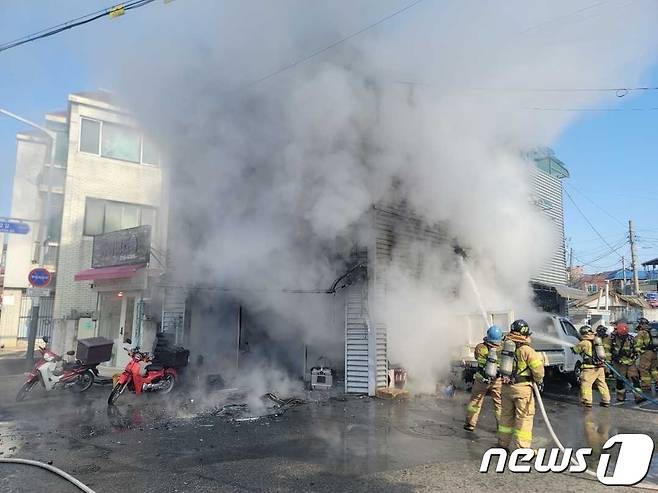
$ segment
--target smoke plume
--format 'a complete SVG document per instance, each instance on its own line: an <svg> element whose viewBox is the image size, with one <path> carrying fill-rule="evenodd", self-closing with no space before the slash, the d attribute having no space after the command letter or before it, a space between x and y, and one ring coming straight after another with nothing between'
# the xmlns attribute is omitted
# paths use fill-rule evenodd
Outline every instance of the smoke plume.
<svg viewBox="0 0 658 493"><path fill-rule="evenodd" d="M104 64L102 75L136 112L145 128L161 144L170 180L172 258L181 283L205 282L231 290L232 296L256 312L273 313L270 337L322 344L328 319L333 317L325 294L285 294L282 290L324 290L345 270L354 246L365 244L370 232L366 216L372 205L399 197L429 225L443 224L448 235L469 251L469 265L487 309L513 309L518 316L533 317L529 280L557 246L552 227L531 202L530 167L523 153L538 146L550 145L579 113L547 109L593 108L602 103L613 105L605 93L559 89L630 86L638 82L656 44L656 6L648 1L608 2L589 8L586 2L554 1L521 2L425 1L306 61L290 64L385 17L406 4L398 1L304 2L300 0L219 2L186 0L151 9L151 24L139 36L128 33L119 45L131 46ZM478 313L478 304L460 269L451 245L434 249L422 243L414 246L422 261L421 271L412 276L395 257L387 274L387 304L375 310L388 321L390 359L407 367L420 388L427 389L452 356L448 350L464 337L458 313ZM579 163L567 163L576 174Z"/></svg>

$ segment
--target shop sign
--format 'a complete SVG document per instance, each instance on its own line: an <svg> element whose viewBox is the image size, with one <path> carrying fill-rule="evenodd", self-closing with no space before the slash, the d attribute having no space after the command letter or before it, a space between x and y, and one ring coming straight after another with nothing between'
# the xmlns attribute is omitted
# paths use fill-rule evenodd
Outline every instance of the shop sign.
<svg viewBox="0 0 658 493"><path fill-rule="evenodd" d="M124 265L141 264L145 264L149 262L150 258L151 236L151 225L145 225L137 227L116 231L94 236L92 256L92 268L98 268Z"/></svg>

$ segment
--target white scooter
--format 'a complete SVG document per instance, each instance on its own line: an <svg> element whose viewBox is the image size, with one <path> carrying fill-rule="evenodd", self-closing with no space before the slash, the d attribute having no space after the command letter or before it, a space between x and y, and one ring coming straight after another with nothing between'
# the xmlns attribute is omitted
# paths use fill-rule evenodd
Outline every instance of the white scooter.
<svg viewBox="0 0 658 493"><path fill-rule="evenodd" d="M83 392L91 388L98 373L97 367L98 363L88 365L79 361L71 362L64 361L62 357L50 350L47 346L49 338L43 337L46 346L40 346L38 349L42 357L36 362L31 372L27 374L26 382L21 386L15 400L21 402L40 380L46 391L69 388L76 392ZM68 350L67 355L72 356L76 353Z"/></svg>

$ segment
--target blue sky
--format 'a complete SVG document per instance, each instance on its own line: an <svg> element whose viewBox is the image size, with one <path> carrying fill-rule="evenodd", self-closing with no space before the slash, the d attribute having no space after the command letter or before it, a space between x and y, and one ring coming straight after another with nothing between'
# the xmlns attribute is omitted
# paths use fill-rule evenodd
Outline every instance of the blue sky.
<svg viewBox="0 0 658 493"><path fill-rule="evenodd" d="M572 176L566 181L566 190L586 216L612 247L616 247L627 233L629 219L633 220L638 239L638 255L641 261L658 257L658 140L656 136L656 120L658 116L658 91L635 92L619 99L613 92L606 98L610 104L602 103L600 108L617 108L624 111L596 112L583 113L575 123L568 127L557 143L552 146L568 167ZM574 206L569 197L565 195L566 233L574 249L575 263L596 261L586 268L590 271L606 270L620 265L619 255L624 255L629 263L630 251L628 245L621 247L616 255L611 253L595 260L610 251ZM646 86L658 86L658 67L654 66L646 75L644 82ZM657 108L653 111L633 111L634 108Z"/></svg>
<svg viewBox="0 0 658 493"><path fill-rule="evenodd" d="M618 111L584 113L564 131L557 142L549 143L570 170L571 176L566 182L566 190L592 224L619 253L612 253L566 196L565 200L567 244L574 248L575 264L585 263L589 272L619 266L619 255L629 256L628 246L621 246L627 231L627 221L632 218L638 233L638 253L641 260L658 257L658 225L655 196L658 180L656 125L658 111L632 111L633 108L658 108L658 91L629 93L621 99L611 92L600 107L622 109ZM0 54L0 106L40 122L44 111L65 109L67 93L102 87L102 74L90 74L90 66L98 67L99 39L110 40L117 23L131 22L136 25L153 20L163 5L159 2L114 21L106 20L11 50ZM0 9L0 43L53 24L72 13L86 13L106 6L112 2L95 0L67 0L66 14L46 2L12 2L11 11L4 2ZM0 118L0 215L9 215L12 177L15 157L15 134L25 127L6 118ZM643 83L648 86L658 86L658 67L654 66L645 76ZM176 1L165 8L177 8ZM148 18L144 12L152 8Z"/></svg>

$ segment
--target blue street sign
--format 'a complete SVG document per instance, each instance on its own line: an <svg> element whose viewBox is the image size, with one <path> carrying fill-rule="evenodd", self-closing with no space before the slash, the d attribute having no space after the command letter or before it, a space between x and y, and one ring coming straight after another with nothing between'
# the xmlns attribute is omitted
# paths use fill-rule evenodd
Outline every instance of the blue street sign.
<svg viewBox="0 0 658 493"><path fill-rule="evenodd" d="M52 275L47 269L43 268L34 268L29 272L28 276L28 280L30 284L34 287L41 288L47 287L50 283L52 279Z"/></svg>
<svg viewBox="0 0 658 493"><path fill-rule="evenodd" d="M30 227L27 223L6 221L2 220L0 223L0 233L5 233L27 235L30 231Z"/></svg>

